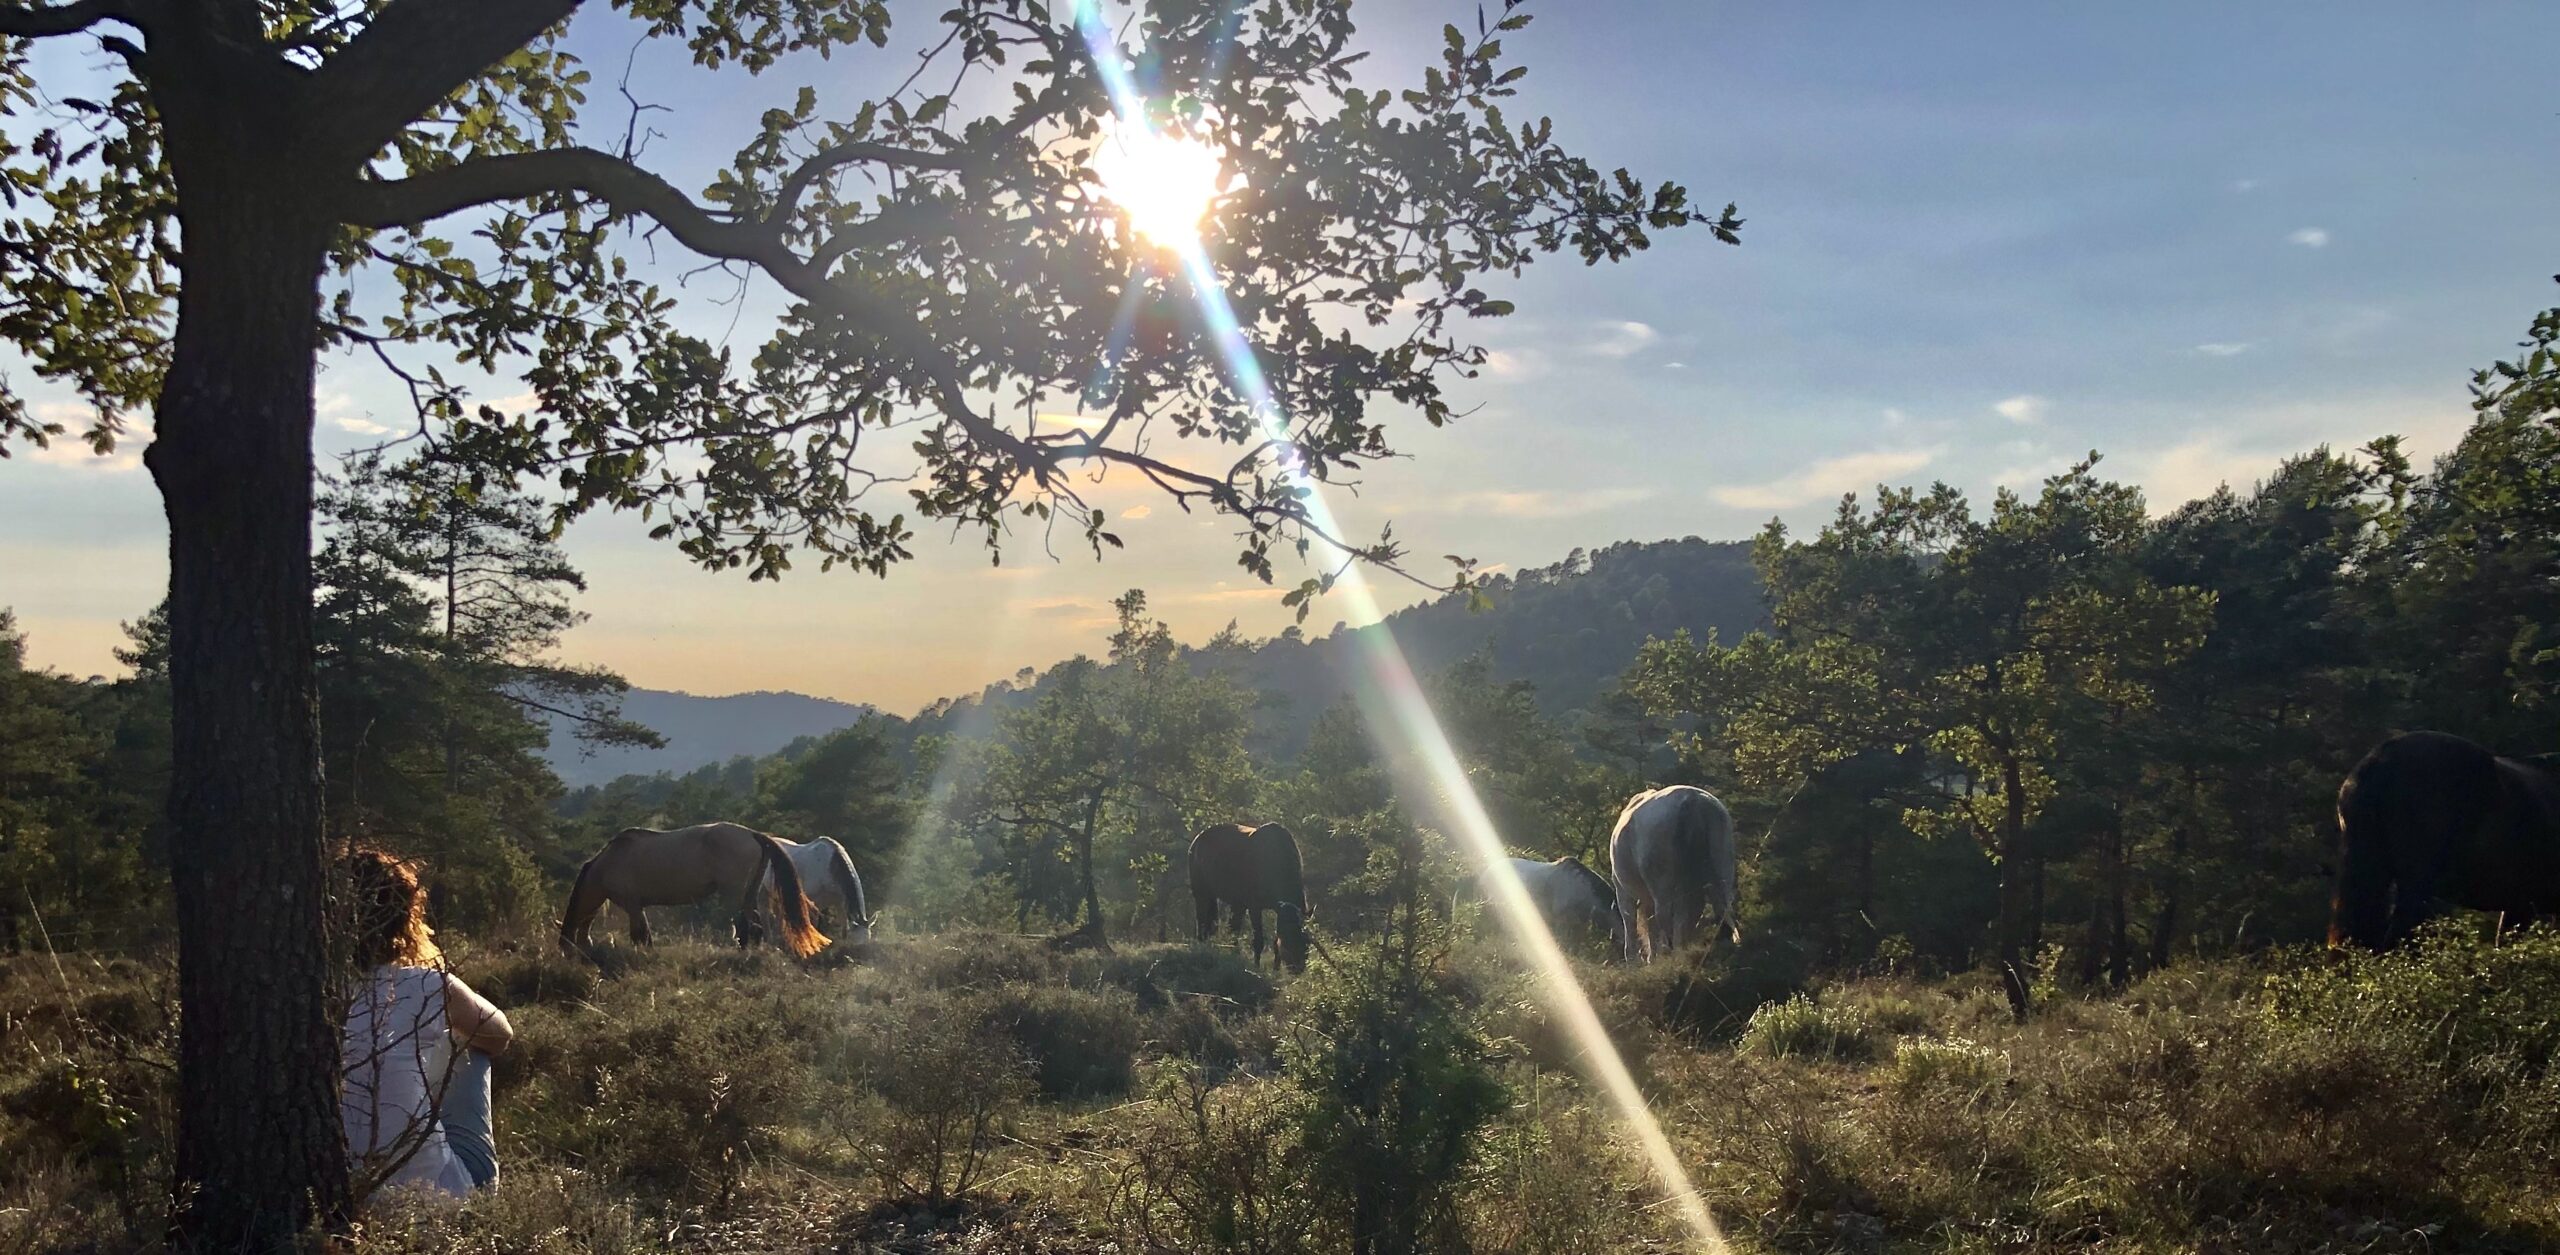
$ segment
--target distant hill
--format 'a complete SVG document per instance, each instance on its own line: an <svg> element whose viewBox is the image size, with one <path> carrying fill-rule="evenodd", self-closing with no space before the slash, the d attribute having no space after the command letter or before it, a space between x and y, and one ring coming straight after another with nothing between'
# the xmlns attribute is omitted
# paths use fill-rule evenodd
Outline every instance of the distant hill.
<svg viewBox="0 0 2560 1255"><path fill-rule="evenodd" d="M1473 611L1464 596L1447 596L1391 614L1386 621L1416 674L1428 676L1482 650L1490 651L1495 679L1530 681L1546 714L1568 720L1591 707L1630 665L1644 640L1686 629L1702 639L1712 630L1730 643L1766 621L1765 607L1748 542L1710 542L1693 537L1655 542L1624 542L1589 552L1578 550L1556 565L1493 577L1484 586L1491 608ZM1319 713L1349 692L1362 664L1352 653L1361 633L1345 630L1307 641L1285 636L1258 644L1248 655L1225 663L1240 682L1286 699L1262 715L1258 749L1293 758Z"/></svg>
<svg viewBox="0 0 2560 1255"><path fill-rule="evenodd" d="M823 735L854 724L871 711L871 707L793 693L762 691L715 697L637 688L626 694L622 714L666 736L667 745L661 749L606 747L587 757L559 719L553 718L552 743L545 757L569 788L600 784L625 775L683 774L696 768L742 756L761 757L775 753L798 739Z"/></svg>
<svg viewBox="0 0 2560 1255"><path fill-rule="evenodd" d="M1493 576L1484 585L1490 609L1472 610L1465 596L1446 596L1396 612L1387 620L1415 673L1428 677L1480 651L1489 651L1496 681L1530 681L1545 712L1570 724L1606 694L1646 640L1686 629L1703 639L1712 630L1729 642L1765 623L1765 608L1748 542L1709 542L1694 537L1577 551L1553 566ZM867 708L784 693L758 693L718 699L634 689L624 713L671 738L664 751L615 751L584 760L554 750L554 765L570 788L604 784L625 774L681 777L710 767L703 780L753 768L734 759L770 756L800 737L821 735L855 723ZM1352 690L1363 664L1353 653L1361 634L1343 629L1312 640L1298 634L1187 651L1194 667L1219 669L1270 698L1256 713L1251 748L1269 761L1292 761L1303 749L1317 717ZM994 712L1029 702L1038 690L1000 682L901 722L904 742L928 731L963 737L982 734Z"/></svg>

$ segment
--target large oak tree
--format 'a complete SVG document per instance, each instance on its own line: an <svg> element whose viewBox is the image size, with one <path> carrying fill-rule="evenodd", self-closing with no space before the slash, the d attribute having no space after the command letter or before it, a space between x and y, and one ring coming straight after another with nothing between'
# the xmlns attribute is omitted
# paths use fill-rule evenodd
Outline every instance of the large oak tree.
<svg viewBox="0 0 2560 1255"><path fill-rule="evenodd" d="M1516 77L1502 43L1527 20L1509 8L1456 29L1410 89L1358 83L1349 0L1176 0L1102 15L1168 124L1213 144L1237 177L1206 242L1287 424L1277 435L1231 383L1181 276L1096 199L1088 159L1111 114L1091 53L1066 13L1029 0L935 0L913 55L889 52L891 11L877 0L78 0L2 5L0 329L35 369L95 404L90 441L109 446L146 409L170 533L174 865L183 1009L178 1166L182 1231L211 1245L270 1244L349 1205L338 1137L312 653L311 538L315 361L330 353L375 359L406 382L434 450L488 484L547 483L561 521L598 508L639 511L695 562L771 578L798 557L885 573L924 521L998 530L1017 516L1115 545L1069 473L1109 467L1240 521L1244 564L1269 579L1274 548L1322 543L1295 477L1329 478L1389 451L1384 411L1446 421L1446 384L1483 362L1466 322L1511 309L1476 283L1558 250L1613 260L1693 221L1729 242L1739 222L1564 152L1547 122L1501 116ZM592 113L571 18L682 47L701 71L810 75L829 54L897 87L839 110L785 87L724 169L686 188L643 158L650 132L686 121L642 89ZM778 286L789 298L760 347L742 356L684 331L665 276L679 256ZM31 45L50 38L102 51L105 72L84 68L41 83ZM70 435L13 395L0 403L0 442ZM495 375L531 385L531 406L483 405L466 386ZM1043 403L1089 417L1042 428Z"/></svg>

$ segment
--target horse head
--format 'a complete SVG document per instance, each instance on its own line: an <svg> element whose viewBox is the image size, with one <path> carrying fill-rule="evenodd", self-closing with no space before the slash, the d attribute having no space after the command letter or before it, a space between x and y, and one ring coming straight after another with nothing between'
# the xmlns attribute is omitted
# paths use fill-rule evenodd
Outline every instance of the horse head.
<svg viewBox="0 0 2560 1255"><path fill-rule="evenodd" d="M1283 904L1276 908L1277 948L1282 963L1293 973L1302 973L1306 967L1309 945L1305 924L1313 912L1301 905Z"/></svg>

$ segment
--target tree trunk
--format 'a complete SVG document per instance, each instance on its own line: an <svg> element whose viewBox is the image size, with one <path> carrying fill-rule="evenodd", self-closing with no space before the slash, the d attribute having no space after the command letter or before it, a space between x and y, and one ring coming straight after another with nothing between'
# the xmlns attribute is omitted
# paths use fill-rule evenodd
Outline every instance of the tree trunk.
<svg viewBox="0 0 2560 1255"><path fill-rule="evenodd" d="M336 1224L347 1214L349 1183L337 1119L338 1014L327 948L325 851L314 683L311 552L313 380L318 281L329 234L292 159L263 128L283 121L230 108L242 132L215 136L171 119L169 149L180 189L185 275L172 357L146 461L161 492L170 529L169 656L173 743L169 813L181 1009L176 1159L178 1234L201 1250L281 1250L312 1223Z"/></svg>
<svg viewBox="0 0 2560 1255"><path fill-rule="evenodd" d="M2122 806L2118 805L2112 812L2108 833L2110 858L2109 943L2109 980L2112 987L2120 990L2130 982L2131 969L2128 918L2129 881L2132 873L2130 852L2127 847Z"/></svg>
<svg viewBox="0 0 2560 1255"><path fill-rule="evenodd" d="M2181 867L2188 848L2189 832L2187 823L2183 820L2171 830L2170 866L2165 870L2161 904L2155 917L2150 946L2150 963L2153 970L2165 968L2170 964L2178 918L2183 880Z"/></svg>
<svg viewBox="0 0 2560 1255"><path fill-rule="evenodd" d="M1096 944L1102 943L1107 935L1103 918L1094 863L1094 848L1099 819L1105 797L1100 791L1090 798L1079 835L1078 846L1079 873L1082 881L1085 910L1085 927Z"/></svg>
<svg viewBox="0 0 2560 1255"><path fill-rule="evenodd" d="M2040 875L2025 856L2023 780L2018 764L2014 760L2002 765L2003 811L1999 841L1999 915L1996 927L1999 967L2013 1014L2022 1019L2028 1013L2030 976L2026 965L2041 897Z"/></svg>

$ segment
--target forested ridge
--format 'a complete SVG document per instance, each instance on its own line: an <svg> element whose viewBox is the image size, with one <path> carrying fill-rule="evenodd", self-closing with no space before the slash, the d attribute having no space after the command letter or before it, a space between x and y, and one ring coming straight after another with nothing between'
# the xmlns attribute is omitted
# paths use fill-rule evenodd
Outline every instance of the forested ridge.
<svg viewBox="0 0 2560 1255"><path fill-rule="evenodd" d="M1941 485L1855 497L1810 534L1774 525L1749 544L1685 540L1614 545L1403 611L1390 621L1508 841L1524 853L1604 859L1608 822L1631 791L1677 780L1716 788L1743 819L1746 920L1805 970L1854 967L1883 955L1958 970L1995 959L2021 983L2042 964L2089 984L2117 984L2188 955L2312 939L2324 925L2337 779L2392 729L2442 727L2512 753L2540 750L2560 688L2560 499L2547 314L2519 358L2482 374L2477 424L2435 465L2413 466L2393 438L2286 459L2253 484L2160 510L2092 459L2024 492L1978 504ZM1411 812L1351 690L1348 632L1178 643L1133 591L1108 649L901 717L878 714L770 755L566 792L541 761L546 724L622 741L651 735L619 717L620 681L543 661L573 611L576 571L502 498L456 518L410 508L436 497L422 470L358 463L327 500L336 525L322 555L324 733L335 824L428 853L459 920L540 919L584 853L620 826L726 818L845 842L898 921L1170 935L1187 919L1172 878L1189 833L1219 818L1282 818L1299 830L1320 895L1355 906L1379 895L1372 859L1439 817ZM142 934L155 896L156 626L137 623L133 678L97 686L12 667L10 894L0 917L24 945L31 911L104 934ZM441 580L459 550L482 555L486 586ZM473 627L472 589L494 610Z"/></svg>

